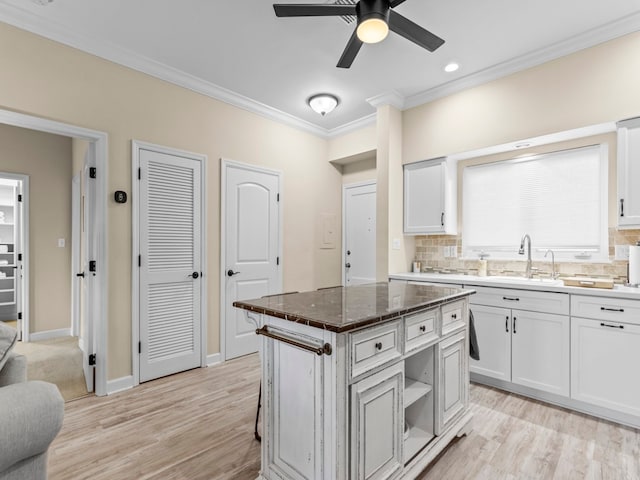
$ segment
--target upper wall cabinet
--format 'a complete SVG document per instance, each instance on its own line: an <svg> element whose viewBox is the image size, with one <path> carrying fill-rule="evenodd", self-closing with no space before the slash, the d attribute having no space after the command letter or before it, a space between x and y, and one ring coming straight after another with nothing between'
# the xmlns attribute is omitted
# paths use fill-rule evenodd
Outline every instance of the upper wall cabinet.
<svg viewBox="0 0 640 480"><path fill-rule="evenodd" d="M640 117L618 122L617 182L618 194L618 226L623 229L640 228Z"/></svg>
<svg viewBox="0 0 640 480"><path fill-rule="evenodd" d="M443 157L435 159L404 165L404 233L409 235L426 234L457 234L456 181L455 163Z"/></svg>

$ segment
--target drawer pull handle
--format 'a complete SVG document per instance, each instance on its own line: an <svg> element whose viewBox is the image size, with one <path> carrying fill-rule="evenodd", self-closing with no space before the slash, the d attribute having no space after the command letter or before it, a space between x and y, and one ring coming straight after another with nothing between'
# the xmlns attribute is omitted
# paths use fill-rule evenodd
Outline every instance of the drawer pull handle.
<svg viewBox="0 0 640 480"><path fill-rule="evenodd" d="M503 296L503 300L510 301L519 301L519 298L517 297L509 297Z"/></svg>
<svg viewBox="0 0 640 480"><path fill-rule="evenodd" d="M606 324L602 322L600 325L604 327L615 328L624 329L624 326L622 325L616 325Z"/></svg>
<svg viewBox="0 0 640 480"><path fill-rule="evenodd" d="M382 350L382 342L377 342L375 345L375 347L378 351Z"/></svg>
<svg viewBox="0 0 640 480"><path fill-rule="evenodd" d="M622 312L621 313L625 312L623 311L625 310L621 308L615 309L616 308L601 307L601 311Z"/></svg>
<svg viewBox="0 0 640 480"><path fill-rule="evenodd" d="M426 331L426 327L425 325L421 325L419 328L419 329L421 332L425 332Z"/></svg>

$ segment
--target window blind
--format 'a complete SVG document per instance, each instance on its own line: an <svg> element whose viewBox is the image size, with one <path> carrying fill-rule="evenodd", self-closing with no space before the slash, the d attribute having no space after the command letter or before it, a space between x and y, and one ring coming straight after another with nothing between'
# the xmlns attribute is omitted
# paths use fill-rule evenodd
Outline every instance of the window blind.
<svg viewBox="0 0 640 480"><path fill-rule="evenodd" d="M463 174L463 253L466 258L477 258L482 251L491 258L516 259L522 235L527 232L532 239L532 250L540 257L549 249L553 249L557 257L564 259L608 259L607 204L607 146L598 145L464 168Z"/></svg>

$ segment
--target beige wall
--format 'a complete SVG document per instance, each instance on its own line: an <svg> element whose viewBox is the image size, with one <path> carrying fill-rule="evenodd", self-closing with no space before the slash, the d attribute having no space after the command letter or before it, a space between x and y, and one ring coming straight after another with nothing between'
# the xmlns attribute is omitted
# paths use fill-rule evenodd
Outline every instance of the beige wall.
<svg viewBox="0 0 640 480"><path fill-rule="evenodd" d="M361 128L355 131L329 139L328 144L328 159L331 161L340 160L351 157L358 156L368 151L375 156L374 152L376 148L377 138L377 129L375 124Z"/></svg>
<svg viewBox="0 0 640 480"><path fill-rule="evenodd" d="M344 185L372 180L376 181L376 160L375 155L370 158L347 164L342 166L342 179Z"/></svg>
<svg viewBox="0 0 640 480"><path fill-rule="evenodd" d="M302 290L340 283L340 252L338 248L321 250L318 246L317 223L321 214L333 213L340 219L342 179L339 169L328 163L328 146L325 140L215 100L0 23L0 57L4 60L0 79L0 107L106 132L109 136L108 207L109 276L108 283L108 379L131 375L131 203L116 206L111 196L117 188L131 192L131 140L135 139L201 153L207 155L208 265L208 353L219 352L219 307L220 157L283 171L284 233L284 290Z"/></svg>
<svg viewBox="0 0 640 480"><path fill-rule="evenodd" d="M70 328L71 322L71 275L71 139L64 137L0 124L0 171L29 175L29 253L30 259L29 282L30 333L59 329ZM59 248L57 244L59 238L65 238L65 248Z"/></svg>
<svg viewBox="0 0 640 480"><path fill-rule="evenodd" d="M517 140L640 115L640 63L637 56L640 51L640 33L634 33L483 85L464 91L403 112L403 146L405 163L439 156L468 151Z"/></svg>

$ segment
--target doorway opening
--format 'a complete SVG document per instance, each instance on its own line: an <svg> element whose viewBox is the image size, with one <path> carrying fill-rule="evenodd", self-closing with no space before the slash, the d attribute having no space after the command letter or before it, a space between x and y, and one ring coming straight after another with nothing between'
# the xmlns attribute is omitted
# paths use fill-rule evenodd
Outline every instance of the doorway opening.
<svg viewBox="0 0 640 480"><path fill-rule="evenodd" d="M7 204L3 199L12 188L17 200L14 206L0 207L4 212L5 225L0 227L0 290L8 290L0 299L15 304L7 307L16 314L15 324L22 339L18 347L27 357L29 380L40 370L30 362L61 350L65 342L77 351L76 361L86 391L94 391L99 395L107 394L106 375L106 175L107 137L105 133L0 109L0 133L3 139L0 160L0 171L4 172L5 184L12 180L14 184L0 188L0 204ZM77 195L71 179L72 149L81 144L85 152L77 165L82 175L87 178L82 195ZM40 379L57 383L54 373L64 369L65 362L54 356L44 361ZM71 249L85 252L75 264L71 260ZM82 281L84 285L74 295L74 282ZM62 145L55 155L50 142ZM12 228L14 232L5 238L5 231ZM12 280L7 270L16 270ZM13 221L8 221L10 209ZM76 276L85 272L84 278Z"/></svg>

